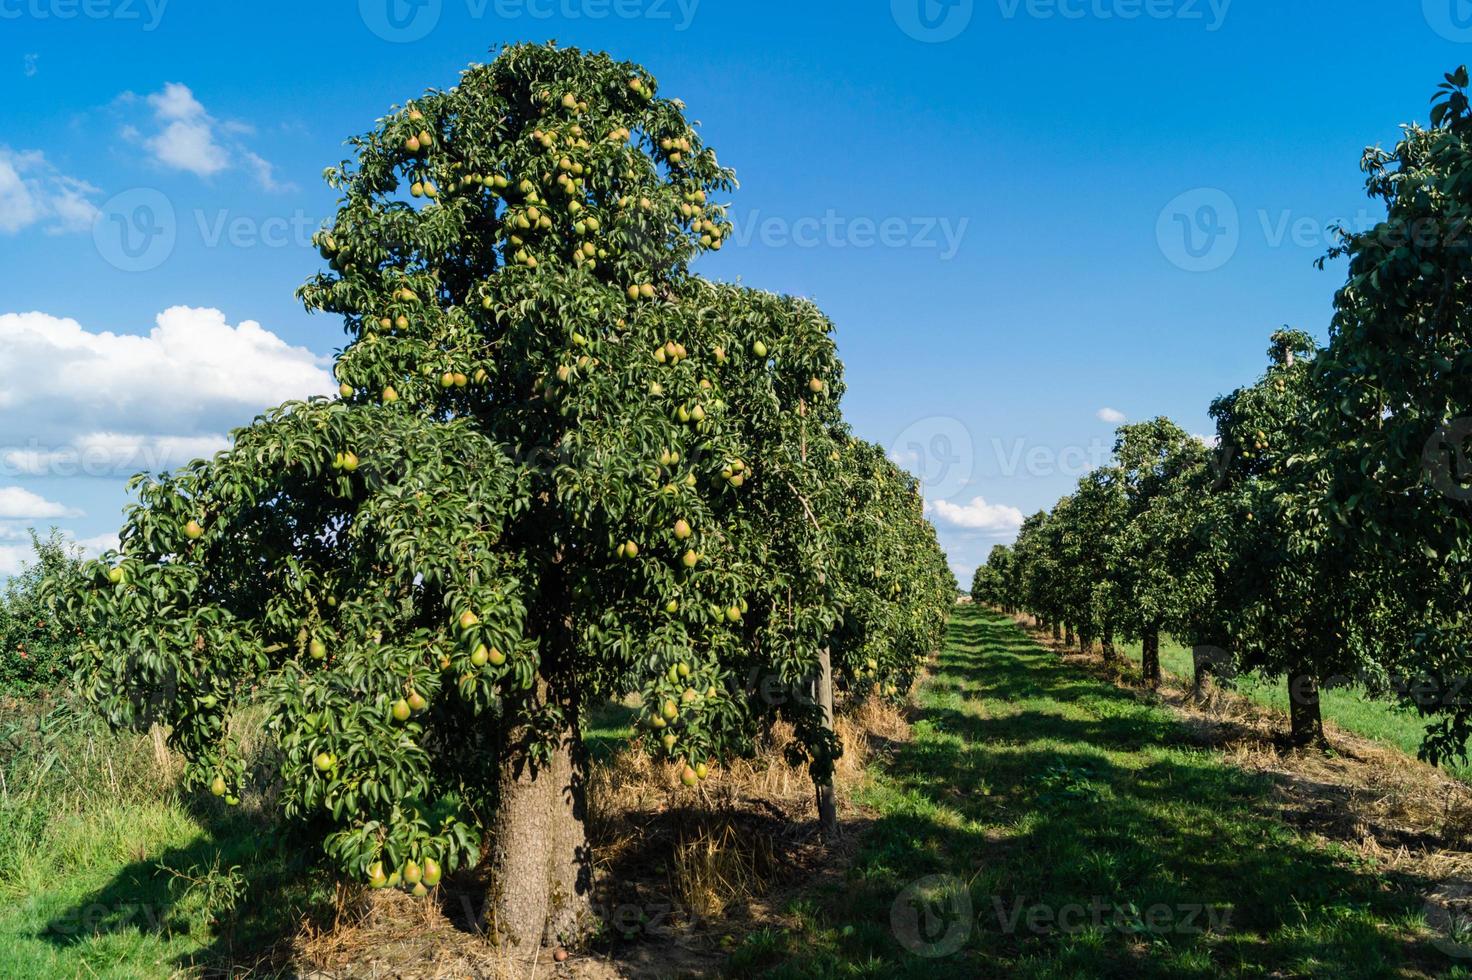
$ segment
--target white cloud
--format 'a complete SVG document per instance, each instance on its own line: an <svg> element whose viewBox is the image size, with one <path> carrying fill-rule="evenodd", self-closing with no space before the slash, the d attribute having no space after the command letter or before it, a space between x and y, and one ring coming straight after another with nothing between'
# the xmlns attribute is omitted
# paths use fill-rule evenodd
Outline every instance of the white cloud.
<svg viewBox="0 0 1472 980"><path fill-rule="evenodd" d="M6 387L0 389L0 473L14 475L108 475L169 468L225 448L225 431L247 423L259 412L287 400L333 392L329 359L290 345L252 320L231 326L219 310L175 306L161 313L147 336L89 331L75 321L37 312L0 314L0 349L5 352Z"/></svg>
<svg viewBox="0 0 1472 980"><path fill-rule="evenodd" d="M34 558L34 551L29 544L24 545L0 544L0 577L6 577L20 574L23 570L25 563Z"/></svg>
<svg viewBox="0 0 1472 980"><path fill-rule="evenodd" d="M148 103L153 108L156 119L165 125L163 130L149 142L156 158L167 166L203 176L211 176L229 165L227 152L215 142L212 120L187 86L170 82L158 93L148 96Z"/></svg>
<svg viewBox="0 0 1472 980"><path fill-rule="evenodd" d="M31 520L75 516L79 516L77 512L59 503L47 500L39 495L18 486L0 487L0 519L10 519Z"/></svg>
<svg viewBox="0 0 1472 980"><path fill-rule="evenodd" d="M250 171L263 189L273 192L291 189L292 185L278 182L274 177L272 165L241 142L240 137L254 134L254 128L247 123L215 119L186 84L168 81L160 91L146 97L158 130L147 137L133 124L124 124L120 131L124 139L145 144L155 159L165 167L207 178L233 168L241 167ZM116 101L119 106L132 106L138 101L134 93L125 93Z"/></svg>
<svg viewBox="0 0 1472 980"><path fill-rule="evenodd" d="M29 526L0 521L0 578L21 574L26 564L34 563L36 556L30 537ZM78 540L71 532L63 530L62 535L71 545L85 557L97 557L107 551L116 549L120 543L116 533L103 534Z"/></svg>
<svg viewBox="0 0 1472 980"><path fill-rule="evenodd" d="M95 557L107 551L119 549L120 541L118 533L105 533L86 538L73 539L75 545L83 551L86 555Z"/></svg>
<svg viewBox="0 0 1472 980"><path fill-rule="evenodd" d="M1207 435L1197 433L1192 436L1208 448L1214 448L1218 447L1220 440L1217 434Z"/></svg>
<svg viewBox="0 0 1472 980"><path fill-rule="evenodd" d="M1112 424L1119 424L1127 421L1127 416L1122 412L1111 407L1105 407L1097 410L1096 417L1100 420Z"/></svg>
<svg viewBox="0 0 1472 980"><path fill-rule="evenodd" d="M292 189L294 185L280 182L275 179L273 164L251 151L244 151L243 156L245 162L255 175L258 182L262 189L271 192L280 192Z"/></svg>
<svg viewBox="0 0 1472 980"><path fill-rule="evenodd" d="M83 181L68 177L56 170L39 151L15 151L0 145L0 233L15 233L37 224L48 233L82 232L90 229L99 212L89 198L100 192L97 188Z"/></svg>
<svg viewBox="0 0 1472 980"><path fill-rule="evenodd" d="M961 529L998 534L1016 532L1025 517L1018 508L1005 505L987 503L982 497L975 497L970 503L959 505L943 500L927 501L925 509L941 521Z"/></svg>

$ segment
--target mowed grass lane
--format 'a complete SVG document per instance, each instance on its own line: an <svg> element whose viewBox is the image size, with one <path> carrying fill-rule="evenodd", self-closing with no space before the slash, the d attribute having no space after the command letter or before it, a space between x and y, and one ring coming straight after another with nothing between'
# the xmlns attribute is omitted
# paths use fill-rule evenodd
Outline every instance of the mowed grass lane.
<svg viewBox="0 0 1472 980"><path fill-rule="evenodd" d="M1388 876L1343 848L1312 841L1274 817L1269 780L1226 764L1192 742L1168 710L1061 663L1001 615L958 606L937 671L922 687L915 736L878 767L859 801L878 814L842 883L809 892L787 908L797 925L747 936L728 963L733 977L1038 977L1280 975L1355 977L1469 975L1433 945L1421 911L1432 882Z"/></svg>

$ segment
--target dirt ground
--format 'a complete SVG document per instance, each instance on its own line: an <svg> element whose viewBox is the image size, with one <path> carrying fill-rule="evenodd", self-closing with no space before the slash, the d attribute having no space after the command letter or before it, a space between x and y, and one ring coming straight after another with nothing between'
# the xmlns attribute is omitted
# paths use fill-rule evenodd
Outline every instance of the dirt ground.
<svg viewBox="0 0 1472 980"><path fill-rule="evenodd" d="M840 804L841 839L831 847L819 837L809 776L786 761L780 748L788 733L779 731L756 759L726 767L695 792L680 786L675 768L655 763L638 750L628 750L596 768L590 778L590 830L597 854L594 906L610 926L586 951L541 950L535 958L519 958L486 943L476 928L487 883L475 873L448 878L429 903L395 892L343 891L337 923L329 930L297 936L293 959L299 975L316 980L407 978L572 978L598 980L712 975L741 937L758 928L781 926L787 897L832 875L840 875L870 817L852 803L850 792L880 747L909 738L909 722L894 708L873 701L838 722L845 749L835 780Z"/></svg>

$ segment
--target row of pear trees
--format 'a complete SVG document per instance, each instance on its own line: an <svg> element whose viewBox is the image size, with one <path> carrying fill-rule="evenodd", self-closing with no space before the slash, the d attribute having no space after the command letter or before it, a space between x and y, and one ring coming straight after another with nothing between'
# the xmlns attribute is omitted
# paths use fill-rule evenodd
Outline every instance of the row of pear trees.
<svg viewBox="0 0 1472 980"><path fill-rule="evenodd" d="M972 583L977 600L1034 615L1064 639L1112 658L1119 638L1140 642L1144 677L1153 684L1160 680L1159 637L1166 632L1195 648L1196 686L1245 670L1288 679L1292 741L1306 745L1323 739L1318 691L1347 682L1415 707L1428 721L1423 754L1432 761L1464 756L1472 718L1472 333L1472 127L1465 67L1444 77L1427 127L1408 125L1394 151L1368 149L1363 160L1369 194L1387 207L1384 221L1364 232L1346 233L1329 256L1348 258L1348 281L1337 294L1328 344L1321 350L1304 332L1275 332L1263 376L1211 404L1217 435L1209 444L1164 418L1119 428L1112 463L1086 475L1052 510L1029 517L1013 547L998 547Z"/></svg>
<svg viewBox="0 0 1472 980"><path fill-rule="evenodd" d="M342 201L316 242L330 266L300 288L306 308L342 316L349 340L335 363L339 397L284 404L233 434L231 449L168 474L136 477L120 548L57 587L87 639L78 656L77 682L116 725L162 724L188 762L188 783L234 804L253 787L323 846L329 862L356 881L423 894L458 867L489 864L488 926L499 940L524 947L575 940L593 927L583 731L591 707L638 694L643 744L695 788L728 758L748 754L779 719L793 726L792 752L810 765L824 827L833 830L833 697L899 696L938 643L956 590L913 479L847 429L838 406L844 387L829 320L809 301L706 281L688 271L690 259L725 242L732 228L719 197L735 184L674 99L640 66L553 45L519 45L397 109L350 143L353 157L325 174ZM236 724L245 706L266 709L272 765L249 765Z"/></svg>

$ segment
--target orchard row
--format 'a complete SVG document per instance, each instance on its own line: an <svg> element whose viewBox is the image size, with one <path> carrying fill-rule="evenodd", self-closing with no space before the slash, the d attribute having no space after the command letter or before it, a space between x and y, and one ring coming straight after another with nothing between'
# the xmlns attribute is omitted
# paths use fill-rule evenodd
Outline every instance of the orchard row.
<svg viewBox="0 0 1472 980"><path fill-rule="evenodd" d="M1434 101L1430 127L1410 125L1393 153L1373 147L1363 159L1369 193L1387 206L1385 221L1364 233L1346 234L1326 258L1347 258L1349 279L1338 292L1327 346L1320 350L1308 335L1287 329L1274 334L1264 375L1211 404L1217 435L1208 445L1165 418L1119 428L1112 464L1090 473L1050 511L1028 518L1014 547L997 548L972 585L976 599L1033 614L1088 650L1098 641L1109 658L1119 637L1142 642L1145 678L1160 681L1159 636L1165 632L1196 648L1196 683L1243 670L1287 678L1293 739L1303 744L1322 739L1318 689L1333 678L1356 678L1374 695L1403 698L1428 718L1424 752L1431 760L1464 756L1472 712L1461 692L1472 673L1472 303L1472 244L1464 233L1435 236L1413 233L1419 228L1467 229L1472 215L1472 130L1465 68L1447 76Z"/></svg>

